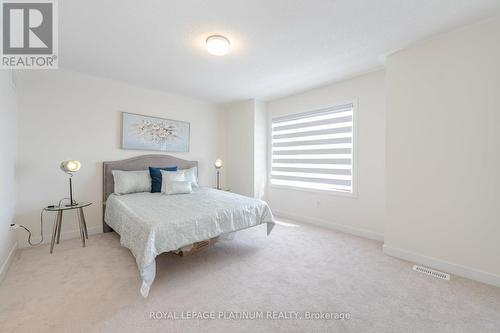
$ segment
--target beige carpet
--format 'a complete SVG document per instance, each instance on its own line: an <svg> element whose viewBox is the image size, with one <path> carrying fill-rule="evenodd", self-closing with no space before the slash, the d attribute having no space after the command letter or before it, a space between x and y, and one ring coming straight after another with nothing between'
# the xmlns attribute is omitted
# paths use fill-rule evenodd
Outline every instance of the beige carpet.
<svg viewBox="0 0 500 333"><path fill-rule="evenodd" d="M383 255L380 243L317 227L307 226L293 227L278 225L268 239L263 226L241 232L233 241L224 241L205 251L189 257L164 254L157 259L157 275L148 299L143 299L139 293L140 281L134 259L127 249L121 247L117 234L102 234L91 236L87 248L82 248L78 239L64 241L56 247L53 255L49 255L47 246L18 251L17 256L0 288L0 332L299 332L500 332L500 289L457 277L448 282L432 278L412 271L411 264ZM302 317L307 312L349 312L351 320L272 320L263 318L258 320L199 320L149 319L152 311L181 315L199 311L232 313L247 311L298 311Z"/></svg>

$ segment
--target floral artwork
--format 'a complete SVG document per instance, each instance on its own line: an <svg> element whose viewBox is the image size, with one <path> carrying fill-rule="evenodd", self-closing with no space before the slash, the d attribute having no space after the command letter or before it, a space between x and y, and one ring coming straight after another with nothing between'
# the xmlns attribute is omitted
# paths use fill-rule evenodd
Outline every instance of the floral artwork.
<svg viewBox="0 0 500 333"><path fill-rule="evenodd" d="M123 130L122 135L122 149L155 150L173 152L189 152L189 146L190 124L186 122L146 116L128 113L122 113Z"/></svg>
<svg viewBox="0 0 500 333"><path fill-rule="evenodd" d="M144 137L156 143L160 143L162 141L174 141L177 137L177 130L176 125L170 122L162 120L149 120L145 119L139 124L134 124L135 131L137 136Z"/></svg>

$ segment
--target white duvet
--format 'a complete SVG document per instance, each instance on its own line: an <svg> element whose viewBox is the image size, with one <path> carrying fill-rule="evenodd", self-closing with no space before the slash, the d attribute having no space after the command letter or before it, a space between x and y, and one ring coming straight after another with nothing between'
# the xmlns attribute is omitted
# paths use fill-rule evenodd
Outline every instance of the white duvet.
<svg viewBox="0 0 500 333"><path fill-rule="evenodd" d="M157 193L148 193L144 192L124 195L110 195L106 203L105 218L106 223L120 235L120 243L131 251L135 257L143 282L140 291L146 298L156 273L155 259L157 255L224 234L266 223L268 235L274 225L272 213L268 206L264 201L210 188L195 188L191 194L168 195Z"/></svg>

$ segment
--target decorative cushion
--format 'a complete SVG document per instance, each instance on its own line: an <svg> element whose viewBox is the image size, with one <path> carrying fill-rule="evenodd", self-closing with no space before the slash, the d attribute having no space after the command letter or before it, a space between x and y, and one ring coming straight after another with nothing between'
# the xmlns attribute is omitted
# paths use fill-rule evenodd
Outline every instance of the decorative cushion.
<svg viewBox="0 0 500 333"><path fill-rule="evenodd" d="M169 167L159 168L149 167L149 171L151 180L151 193L157 193L161 192L162 182L162 176L161 171L177 171L177 166L173 166L175 167Z"/></svg>
<svg viewBox="0 0 500 333"><path fill-rule="evenodd" d="M184 172L180 170L178 171L165 171L161 170L162 177L162 181L161 192L165 194L165 187L168 182L177 181L185 181L185 177Z"/></svg>
<svg viewBox="0 0 500 333"><path fill-rule="evenodd" d="M166 181L165 184L165 191L161 193L163 193L168 195L181 194L187 194L192 192L192 188L191 183L190 181Z"/></svg>
<svg viewBox="0 0 500 333"><path fill-rule="evenodd" d="M132 171L112 170L114 181L114 193L118 195L140 192L147 192L151 191L151 179L150 174L148 170Z"/></svg>

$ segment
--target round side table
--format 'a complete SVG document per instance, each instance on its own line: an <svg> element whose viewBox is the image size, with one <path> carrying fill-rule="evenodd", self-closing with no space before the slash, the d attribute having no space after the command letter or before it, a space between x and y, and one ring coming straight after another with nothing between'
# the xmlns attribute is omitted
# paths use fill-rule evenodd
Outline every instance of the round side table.
<svg viewBox="0 0 500 333"><path fill-rule="evenodd" d="M71 210L77 210L77 214L79 223L80 234L83 246L85 248L85 240L88 239L88 235L86 223L84 215L83 208L90 206L93 203L89 202L82 202L77 204L65 206L49 206L43 209L46 211L53 212L57 212L53 228L50 250L52 254L55 242L59 245L61 230L63 212Z"/></svg>

